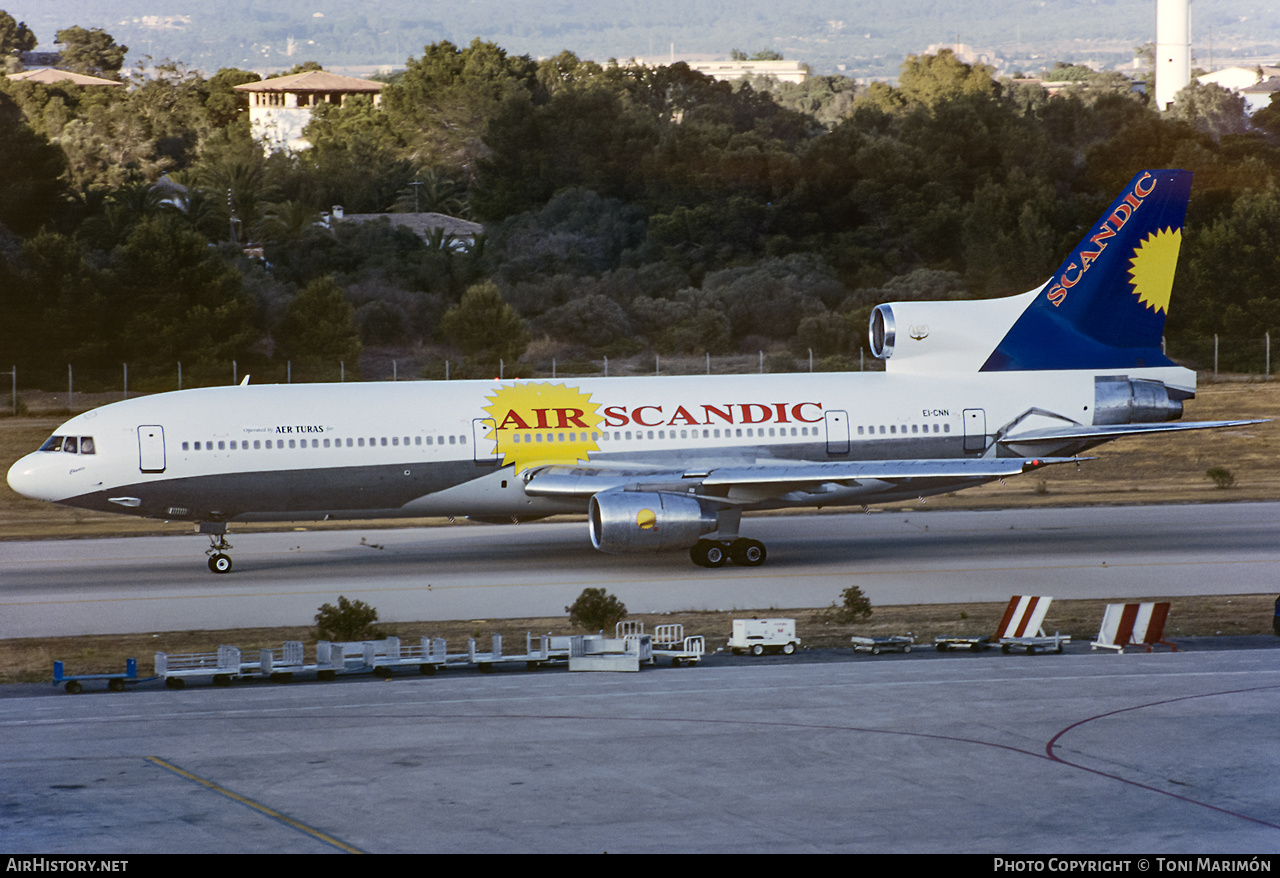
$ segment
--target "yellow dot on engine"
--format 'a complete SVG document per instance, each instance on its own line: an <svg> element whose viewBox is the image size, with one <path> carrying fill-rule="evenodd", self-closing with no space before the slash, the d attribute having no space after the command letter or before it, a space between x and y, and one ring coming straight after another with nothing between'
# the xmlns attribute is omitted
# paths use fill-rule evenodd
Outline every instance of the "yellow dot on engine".
<svg viewBox="0 0 1280 878"><path fill-rule="evenodd" d="M637 516L637 525L643 530L652 530L656 525L656 515L654 511L646 508L641 510Z"/></svg>

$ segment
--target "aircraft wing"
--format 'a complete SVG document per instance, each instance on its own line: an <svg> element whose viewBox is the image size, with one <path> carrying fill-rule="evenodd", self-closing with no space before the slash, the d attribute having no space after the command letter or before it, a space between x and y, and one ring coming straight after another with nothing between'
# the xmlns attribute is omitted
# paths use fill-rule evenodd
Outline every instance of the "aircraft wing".
<svg viewBox="0 0 1280 878"><path fill-rule="evenodd" d="M998 441L1001 445L1022 453L1042 448L1047 451L1059 449L1072 443L1083 443L1085 447L1118 438L1162 433L1247 426L1266 422L1270 419L1246 420L1148 423L1107 425L1070 425L1037 429L1002 437Z"/></svg>
<svg viewBox="0 0 1280 878"><path fill-rule="evenodd" d="M548 466L535 470L527 479L525 493L538 496L587 497L605 490L633 490L684 493L701 488L700 493L719 494L735 488L748 489L758 496L771 496L826 483L853 485L866 482L904 483L916 480L944 480L958 483L983 481L1021 474L1051 464L1078 461L1075 457L1047 458L1011 458L861 461L806 464L801 462L783 461L734 466L672 470L629 469L622 466Z"/></svg>

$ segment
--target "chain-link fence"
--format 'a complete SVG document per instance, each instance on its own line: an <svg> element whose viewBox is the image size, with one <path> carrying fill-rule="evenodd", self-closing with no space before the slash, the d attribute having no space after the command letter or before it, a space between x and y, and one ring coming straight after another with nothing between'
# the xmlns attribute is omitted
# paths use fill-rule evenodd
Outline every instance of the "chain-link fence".
<svg viewBox="0 0 1280 878"><path fill-rule="evenodd" d="M1261 376L1270 379L1273 369L1270 333L1264 333L1257 336L1185 336L1166 339L1165 354L1175 361L1190 368L1217 376L1221 374L1241 374Z"/></svg>
<svg viewBox="0 0 1280 878"><path fill-rule="evenodd" d="M122 363L118 369L66 366L25 369L15 365L0 373L0 391L7 398L0 402L0 416L79 411L138 395L202 387L237 384L247 379L256 384L418 380L511 379L743 374L854 371L883 371L884 363L861 350L858 355L817 356L811 352L801 356L779 351L717 356L648 354L614 358L610 357L487 363L438 356L428 351L391 353L375 350L366 352L359 364L287 361L174 364L172 368L141 368Z"/></svg>

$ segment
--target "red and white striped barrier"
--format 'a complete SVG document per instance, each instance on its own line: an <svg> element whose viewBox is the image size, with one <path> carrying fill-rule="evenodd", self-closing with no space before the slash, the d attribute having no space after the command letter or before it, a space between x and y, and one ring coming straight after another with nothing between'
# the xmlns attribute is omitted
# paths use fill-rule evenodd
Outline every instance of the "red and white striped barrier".
<svg viewBox="0 0 1280 878"><path fill-rule="evenodd" d="M1090 645L1094 649L1103 648L1116 650L1121 653L1129 646L1143 646L1147 652L1152 652L1152 645L1159 644L1170 647L1171 651L1177 651L1176 645L1163 640L1165 623L1170 607L1170 602L1142 602L1144 603L1107 604L1097 640Z"/></svg>
<svg viewBox="0 0 1280 878"><path fill-rule="evenodd" d="M996 633L995 639L1042 635L1042 624L1052 601L1052 597L1022 596L1014 596L1010 600Z"/></svg>

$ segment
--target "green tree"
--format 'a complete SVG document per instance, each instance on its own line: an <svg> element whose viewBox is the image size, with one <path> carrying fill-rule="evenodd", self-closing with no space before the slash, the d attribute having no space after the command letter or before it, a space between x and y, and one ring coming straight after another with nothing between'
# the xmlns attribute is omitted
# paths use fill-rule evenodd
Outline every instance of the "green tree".
<svg viewBox="0 0 1280 878"><path fill-rule="evenodd" d="M1197 80L1193 80L1175 95L1169 114L1173 118L1185 121L1219 141L1224 135L1245 133L1249 127L1247 103L1243 97L1218 85L1201 83Z"/></svg>
<svg viewBox="0 0 1280 878"><path fill-rule="evenodd" d="M341 105L322 103L313 112L311 121L303 132L313 146L299 156L299 162L308 171L321 205L342 204L349 213L382 213L395 205L397 194L413 178L413 165L403 154L402 143L387 114L373 105L372 99L365 96L348 97Z"/></svg>
<svg viewBox="0 0 1280 878"><path fill-rule="evenodd" d="M59 205L62 184L59 178L65 167L65 159L62 152L28 126L15 102L6 94L0 93L0 225L20 234L30 234L53 216Z"/></svg>
<svg viewBox="0 0 1280 878"><path fill-rule="evenodd" d="M360 641L377 638L377 633L374 627L378 617L377 609L359 600L351 600L339 595L337 607L329 603L322 604L314 619L317 627L317 635L319 639L343 642Z"/></svg>
<svg viewBox="0 0 1280 878"><path fill-rule="evenodd" d="M589 631L611 630L629 614L623 602L603 588L585 588L571 606L564 607L574 628Z"/></svg>
<svg viewBox="0 0 1280 878"><path fill-rule="evenodd" d="M845 624L867 620L872 616L873 612L870 599L864 594L860 587L854 584L841 591L841 605L832 605L833 614L837 622Z"/></svg>
<svg viewBox="0 0 1280 878"><path fill-rule="evenodd" d="M77 72L108 78L117 79L129 47L117 45L112 36L100 28L87 29L77 26L58 31L55 36L55 43L61 46L61 63L64 68Z"/></svg>
<svg viewBox="0 0 1280 878"><path fill-rule="evenodd" d="M1273 92L1266 107L1256 111L1251 118L1251 123L1257 128L1265 132L1273 145L1280 144L1280 92Z"/></svg>
<svg viewBox="0 0 1280 878"><path fill-rule="evenodd" d="M204 360L225 362L241 357L258 336L248 298L244 293L240 273L209 248L207 241L172 216L147 217L136 222L123 242L111 251L109 264L89 301L85 315L98 325L89 325L82 345L89 351L98 350L110 361L159 365ZM104 335L112 344L98 348L98 339Z"/></svg>
<svg viewBox="0 0 1280 878"><path fill-rule="evenodd" d="M32 50L37 46L38 42L36 35L28 27L25 22L18 22L6 11L0 9L0 58L13 57Z"/></svg>
<svg viewBox="0 0 1280 878"><path fill-rule="evenodd" d="M942 49L935 55L909 55L900 68L899 89L908 102L931 106L966 95L972 95L991 98L1000 96L1001 87L993 77L994 69L982 63L970 65L959 60L950 49Z"/></svg>
<svg viewBox="0 0 1280 878"><path fill-rule="evenodd" d="M536 82L537 64L527 56L510 56L500 47L476 38L468 48L458 48L446 40L426 46L420 59L410 58L403 73L394 84L384 90L383 103L391 123L408 141L413 161L418 164L441 163L457 167L471 165L482 152L480 140L486 126L506 100L517 95L528 95Z"/></svg>
<svg viewBox="0 0 1280 878"><path fill-rule="evenodd" d="M357 364L361 347L354 311L343 290L332 278L324 277L311 282L289 303L282 320L273 335L279 347L276 357L289 359L305 372L312 371L323 374L337 371L339 363Z"/></svg>
<svg viewBox="0 0 1280 878"><path fill-rule="evenodd" d="M529 334L523 322L512 307L504 300L496 284L487 281L468 287L459 303L444 314L439 327L440 340L457 345L466 355L477 358L485 364L496 364L500 358L506 362L516 362L528 346Z"/></svg>
<svg viewBox="0 0 1280 878"><path fill-rule="evenodd" d="M223 127L239 120L248 125L248 96L236 91L234 86L261 81L260 74L236 68L222 68L205 83L206 98L205 108L213 127Z"/></svg>

